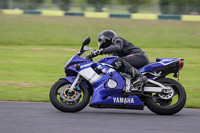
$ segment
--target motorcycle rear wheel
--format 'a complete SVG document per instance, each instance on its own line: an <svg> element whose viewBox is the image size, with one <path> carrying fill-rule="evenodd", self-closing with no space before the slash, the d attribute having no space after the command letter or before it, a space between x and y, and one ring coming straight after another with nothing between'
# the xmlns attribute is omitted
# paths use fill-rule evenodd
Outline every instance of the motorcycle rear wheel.
<svg viewBox="0 0 200 133"><path fill-rule="evenodd" d="M60 80L56 82L51 88L49 96L50 96L50 100L53 106L57 109L63 112L77 112L81 110L87 106L89 102L90 98L90 93L88 89L84 83L81 83L78 88L74 89L74 91L73 92L69 94L68 91L71 85L68 81L64 80Z"/></svg>
<svg viewBox="0 0 200 133"><path fill-rule="evenodd" d="M148 108L153 112L160 115L172 115L180 111L184 106L186 102L186 93L184 88L180 83L175 80L167 78L162 78L157 80L156 81L166 86L167 86L168 83L173 89L175 93L174 94L172 98L167 100L163 99L159 99L150 97L145 97L145 102ZM155 96L157 96L158 98L158 94L152 93L148 93L148 95Z"/></svg>

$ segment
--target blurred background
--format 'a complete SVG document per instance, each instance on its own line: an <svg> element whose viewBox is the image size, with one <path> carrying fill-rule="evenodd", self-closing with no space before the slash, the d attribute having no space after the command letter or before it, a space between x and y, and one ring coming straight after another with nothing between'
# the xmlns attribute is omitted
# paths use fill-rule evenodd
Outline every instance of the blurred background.
<svg viewBox="0 0 200 133"><path fill-rule="evenodd" d="M80 16L53 16L33 15L20 13L20 15L5 14L1 12L6 9L23 10L33 10L40 11L44 10L57 11L80 12L100 12L124 14L136 13L145 14L169 14L181 17L180 15L188 15L199 16L200 12L200 0L0 0L0 101L24 101L49 102L49 91L52 85L60 78L65 76L64 69L64 65L72 56L78 52L85 37L90 36L92 40L89 46L94 49L98 49L97 44L97 37L100 32L106 29L114 30L118 36L122 37L131 42L145 51L152 62L155 62L156 58L184 58L185 62L183 69L180 72L180 83L185 87L188 97L186 107L200 108L200 50L200 21L170 20L161 19L151 20L128 18L91 18ZM99 60L103 56L98 56L95 61ZM168 78L174 78L170 74Z"/></svg>
<svg viewBox="0 0 200 133"><path fill-rule="evenodd" d="M196 14L194 15L200 14L200 1L198 0L0 0L0 9L13 9L34 10L61 10L75 12L95 12L93 11L100 12L123 13L146 13L167 14Z"/></svg>

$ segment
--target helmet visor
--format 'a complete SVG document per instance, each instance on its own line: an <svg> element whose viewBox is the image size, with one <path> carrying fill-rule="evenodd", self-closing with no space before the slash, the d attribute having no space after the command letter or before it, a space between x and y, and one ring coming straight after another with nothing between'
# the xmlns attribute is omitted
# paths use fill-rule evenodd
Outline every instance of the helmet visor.
<svg viewBox="0 0 200 133"><path fill-rule="evenodd" d="M100 41L98 41L98 46L100 49L100 47L103 42L102 40Z"/></svg>

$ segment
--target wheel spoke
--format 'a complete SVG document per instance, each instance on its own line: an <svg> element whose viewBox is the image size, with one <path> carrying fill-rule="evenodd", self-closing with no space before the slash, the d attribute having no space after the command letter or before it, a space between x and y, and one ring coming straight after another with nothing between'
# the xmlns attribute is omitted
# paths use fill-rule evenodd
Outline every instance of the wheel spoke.
<svg viewBox="0 0 200 133"><path fill-rule="evenodd" d="M63 103L65 103L64 98L63 100L60 96L60 101Z"/></svg>
<svg viewBox="0 0 200 133"><path fill-rule="evenodd" d="M156 103L159 103L159 99L158 98L157 99L158 95L157 93L152 96L155 96L151 99Z"/></svg>
<svg viewBox="0 0 200 133"><path fill-rule="evenodd" d="M159 103L159 99L157 98L152 98L155 103Z"/></svg>
<svg viewBox="0 0 200 133"><path fill-rule="evenodd" d="M179 94L175 89L174 94L174 96L179 95Z"/></svg>
<svg viewBox="0 0 200 133"><path fill-rule="evenodd" d="M171 104L172 103L172 99L168 99L170 100L161 100L160 103L161 106L167 106Z"/></svg>

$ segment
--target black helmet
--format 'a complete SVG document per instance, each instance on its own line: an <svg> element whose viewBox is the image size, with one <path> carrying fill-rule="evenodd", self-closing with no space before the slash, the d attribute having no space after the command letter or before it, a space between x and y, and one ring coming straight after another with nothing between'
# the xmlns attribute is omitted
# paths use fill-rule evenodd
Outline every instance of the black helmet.
<svg viewBox="0 0 200 133"><path fill-rule="evenodd" d="M98 45L99 49L101 48L105 48L110 46L109 45L112 43L112 39L118 35L113 31L111 30L105 30L101 32L98 36Z"/></svg>

